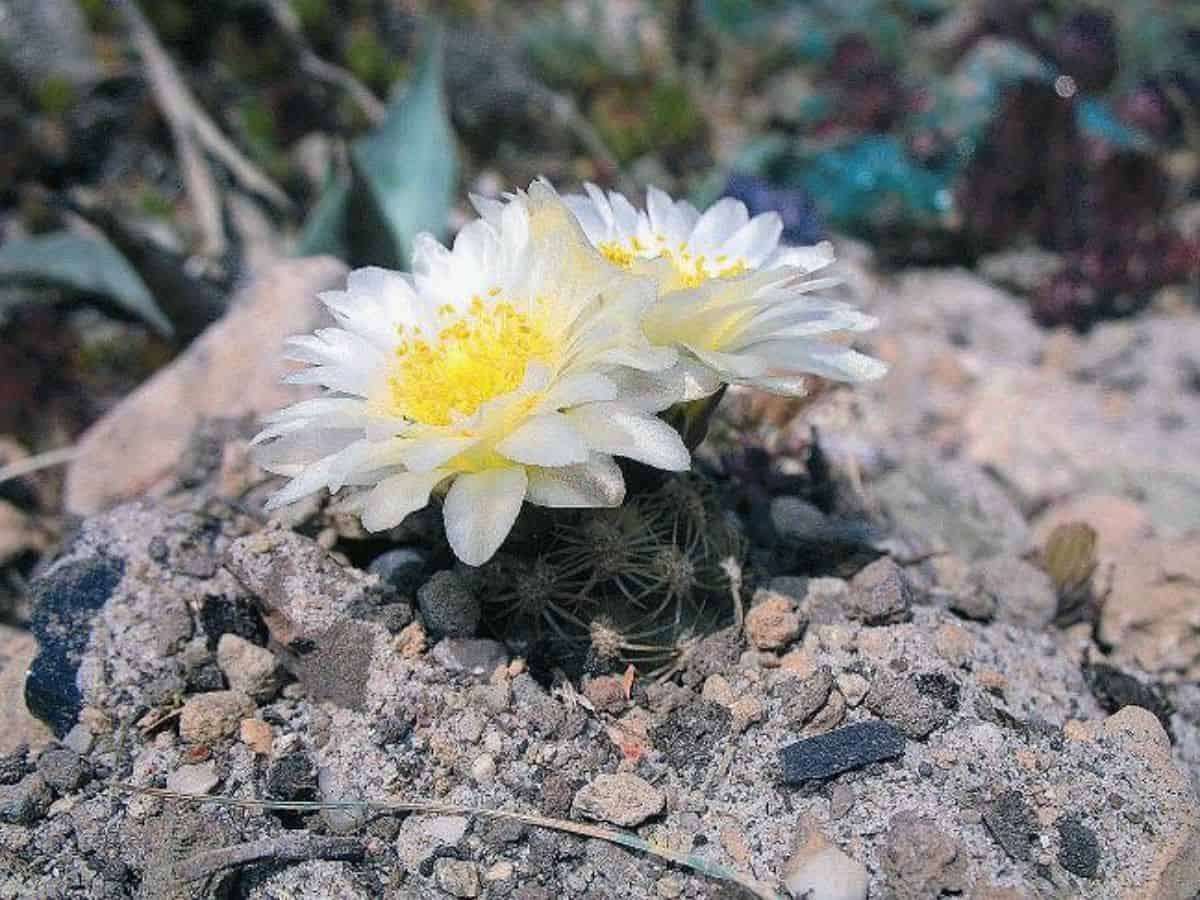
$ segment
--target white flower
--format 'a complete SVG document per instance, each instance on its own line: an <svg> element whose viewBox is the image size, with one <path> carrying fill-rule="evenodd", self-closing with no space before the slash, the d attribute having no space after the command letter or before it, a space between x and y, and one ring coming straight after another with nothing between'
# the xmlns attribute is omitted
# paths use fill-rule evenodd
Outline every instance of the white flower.
<svg viewBox="0 0 1200 900"><path fill-rule="evenodd" d="M564 196L591 242L617 268L655 278L661 295L644 320L646 334L653 342L685 351L669 376L638 379L650 401L675 393L692 400L715 392L722 383L746 384L780 394L799 395L806 392L806 374L853 382L880 377L887 369L882 363L842 345L820 339L838 332L858 332L874 328L876 320L841 302L812 294L838 283L838 279L808 277L833 262L833 246L826 242L810 247L781 247L782 221L776 212L750 216L743 202L724 197L702 214L686 200L674 201L660 189L648 188L646 211L636 209L624 196L587 184L587 195Z"/></svg>
<svg viewBox="0 0 1200 900"><path fill-rule="evenodd" d="M346 290L322 295L338 326L289 341L289 358L311 365L289 377L292 382L324 385L327 395L296 404L274 415L258 438L260 462L269 470L293 478L270 502L281 506L320 489L361 488L352 505L369 531L388 529L428 503L432 491L445 488L444 518L450 546L462 561L479 566L493 555L509 532L524 501L554 507L616 506L623 500L624 484L613 454L671 470L685 470L691 460L678 435L648 410L622 401L617 384L625 370L660 371L674 363L674 351L648 343L639 322L656 295L652 281L614 269L591 247L560 198L546 183L536 182L527 193L518 194L491 219L466 225L448 250L427 235L417 240L411 276L372 267L350 273Z"/></svg>

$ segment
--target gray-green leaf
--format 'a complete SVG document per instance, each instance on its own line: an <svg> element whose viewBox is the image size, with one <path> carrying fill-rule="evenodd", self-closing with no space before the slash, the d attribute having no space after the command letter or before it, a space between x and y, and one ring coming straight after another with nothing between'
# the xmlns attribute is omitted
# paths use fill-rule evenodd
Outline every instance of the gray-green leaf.
<svg viewBox="0 0 1200 900"><path fill-rule="evenodd" d="M296 255L304 257L326 254L349 260L351 254L347 236L347 218L351 193L351 176L339 171L335 163L330 168L319 199L307 218L297 243Z"/></svg>
<svg viewBox="0 0 1200 900"><path fill-rule="evenodd" d="M375 131L358 141L350 151L357 183L387 228L386 235L355 233L357 229L373 227L367 216L350 215L351 246L371 246L376 263L405 269L409 263L414 239L422 230L440 234L444 228L456 185L458 170L457 154L443 90L443 39L440 31L435 31L406 91L389 105L387 116Z"/></svg>
<svg viewBox="0 0 1200 900"><path fill-rule="evenodd" d="M18 283L61 288L102 297L139 318L163 335L171 335L173 328L141 278L124 256L103 239L62 231L25 239L10 241L0 247L0 283Z"/></svg>

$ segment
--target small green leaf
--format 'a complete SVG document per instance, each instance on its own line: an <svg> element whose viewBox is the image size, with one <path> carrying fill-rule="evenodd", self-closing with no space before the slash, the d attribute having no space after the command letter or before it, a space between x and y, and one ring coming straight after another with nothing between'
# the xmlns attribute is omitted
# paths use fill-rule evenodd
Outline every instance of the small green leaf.
<svg viewBox="0 0 1200 900"><path fill-rule="evenodd" d="M386 228L386 234L378 234L372 217L354 214L349 217L350 244L356 249L363 248L377 264L403 268L408 265L415 236L424 230L439 234L444 230L455 189L458 171L457 155L443 90L443 43L441 31L435 31L406 91L390 104L386 118L375 131L358 141L351 150L356 186L350 200L353 214L362 212L356 200L368 201Z"/></svg>
<svg viewBox="0 0 1200 900"><path fill-rule="evenodd" d="M173 330L171 323L160 309L142 279L122 254L105 240L62 231L21 240L11 241L0 247L0 282L56 287L105 298L145 322L161 334L170 335Z"/></svg>
<svg viewBox="0 0 1200 900"><path fill-rule="evenodd" d="M339 171L336 164L331 166L319 199L306 220L296 246L296 255L301 257L328 254L347 260L350 256L347 234L347 217L352 184L350 174Z"/></svg>

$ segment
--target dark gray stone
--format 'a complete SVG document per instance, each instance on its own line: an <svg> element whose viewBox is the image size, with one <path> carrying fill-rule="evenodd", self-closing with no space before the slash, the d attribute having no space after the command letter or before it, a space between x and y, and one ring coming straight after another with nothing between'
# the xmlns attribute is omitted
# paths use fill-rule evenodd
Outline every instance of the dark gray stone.
<svg viewBox="0 0 1200 900"><path fill-rule="evenodd" d="M652 730L651 737L654 744L675 768L696 775L706 769L717 750L730 732L732 715L726 707L715 702L703 699L697 699L684 706L672 710L662 724Z"/></svg>
<svg viewBox="0 0 1200 900"><path fill-rule="evenodd" d="M884 558L871 563L851 580L846 613L852 618L871 626L888 625L906 621L910 618L914 592L911 581L902 568L889 558Z"/></svg>
<svg viewBox="0 0 1200 900"><path fill-rule="evenodd" d="M8 754L0 755L0 785L12 785L20 781L30 770L28 759L29 748L26 744L22 744Z"/></svg>
<svg viewBox="0 0 1200 900"><path fill-rule="evenodd" d="M1031 846L1038 837L1038 823L1032 810L1019 792L1010 790L1003 793L987 808L983 815L983 821L995 840L1010 857L1016 861L1028 861L1031 857Z"/></svg>
<svg viewBox="0 0 1200 900"><path fill-rule="evenodd" d="M38 772L52 788L61 793L75 791L87 782L91 776L89 764L77 753L68 747L49 747L38 757L36 767Z"/></svg>
<svg viewBox="0 0 1200 900"><path fill-rule="evenodd" d="M788 784L797 784L811 780L828 778L869 765L898 758L904 753L905 737L899 730L882 721L867 721L853 724L825 734L799 741L779 750L783 781Z"/></svg>
<svg viewBox="0 0 1200 900"><path fill-rule="evenodd" d="M368 572L378 575L383 582L390 585L402 596L411 599L428 577L428 553L414 548L403 547L387 551L376 558L368 565Z"/></svg>
<svg viewBox="0 0 1200 900"><path fill-rule="evenodd" d="M18 825L29 825L41 819L49 808L53 798L49 787L43 777L37 773L26 776L14 785L0 786L0 822Z"/></svg>
<svg viewBox="0 0 1200 900"><path fill-rule="evenodd" d="M1074 815L1068 815L1059 819L1056 824L1060 836L1059 862L1065 869L1082 878L1091 879L1096 877L1100 860L1100 848L1098 839L1094 831L1083 824L1079 817Z"/></svg>
<svg viewBox="0 0 1200 900"><path fill-rule="evenodd" d="M878 536L875 528L868 522L827 518L816 506L798 497L782 496L771 501L769 517L776 539L774 553L774 568L782 573L794 572L848 576L881 555L874 545Z"/></svg>
<svg viewBox="0 0 1200 900"><path fill-rule="evenodd" d="M85 559L64 561L51 567L31 584L33 608L31 627L39 645L39 651L30 668L25 685L25 701L30 712L47 723L58 738L64 736L76 723L82 700L76 677L89 637L93 618L112 595L124 575L125 562L119 558L97 555Z"/></svg>
<svg viewBox="0 0 1200 900"><path fill-rule="evenodd" d="M417 597L422 618L428 630L437 636L452 637L472 637L478 628L482 615L482 606L475 592L461 575L452 570L444 570L433 575L418 591Z"/></svg>
<svg viewBox="0 0 1200 900"><path fill-rule="evenodd" d="M229 596L209 593L204 599L200 611L200 623L205 635L208 649L215 651L221 635L229 633L259 645L266 645L268 631L251 598L244 596Z"/></svg>
<svg viewBox="0 0 1200 900"><path fill-rule="evenodd" d="M273 762L268 770L266 788L266 796L273 800L296 801L310 801L316 799L318 787L317 771L308 756L302 752L294 752L285 755Z"/></svg>
<svg viewBox="0 0 1200 900"><path fill-rule="evenodd" d="M1171 740L1175 740L1171 719L1174 709L1170 701L1155 687L1142 682L1133 676L1107 665L1087 663L1083 667L1084 679L1094 697L1103 709L1110 714L1115 713L1125 706L1138 706L1148 710L1155 715Z"/></svg>

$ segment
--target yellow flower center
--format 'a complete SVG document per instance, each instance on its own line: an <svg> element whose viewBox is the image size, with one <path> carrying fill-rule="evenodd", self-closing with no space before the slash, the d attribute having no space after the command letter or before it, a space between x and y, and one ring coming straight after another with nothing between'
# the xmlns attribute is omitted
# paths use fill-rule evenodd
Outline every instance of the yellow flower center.
<svg viewBox="0 0 1200 900"><path fill-rule="evenodd" d="M544 317L522 313L505 301L488 307L479 297L474 297L465 314L441 329L431 342L418 331L408 336L401 330L395 374L389 380L391 402L395 413L410 420L431 425L448 425L457 415L469 416L488 400L518 388L522 383L528 363L535 360L551 362L557 348L546 332ZM455 315L453 308L444 306L439 312L444 316Z"/></svg>
<svg viewBox="0 0 1200 900"><path fill-rule="evenodd" d="M648 258L665 257L673 264L676 274L675 280L668 286L669 291L694 288L713 278L728 278L743 274L747 271L747 265L743 259L733 259L723 254L710 259L704 255L694 255L688 249L686 244L681 243L675 251L667 245L667 238L657 235L658 253L648 254L644 243L636 237L631 238L627 244L616 240L599 243L598 249L610 262L624 269L631 269L638 258Z"/></svg>
<svg viewBox="0 0 1200 900"><path fill-rule="evenodd" d="M678 252L674 252L669 248L664 248L661 254L671 261L676 270L677 282L673 289L687 289L694 288L714 278L730 278L744 273L748 270L745 261L740 259L731 259L725 255L719 255L710 261L706 255L694 255L687 250L686 245L680 244Z"/></svg>
<svg viewBox="0 0 1200 900"><path fill-rule="evenodd" d="M627 269L632 268L634 262L644 250L642 243L634 236L627 245L618 241L610 241L601 243L598 247L600 251L609 261L622 268Z"/></svg>

